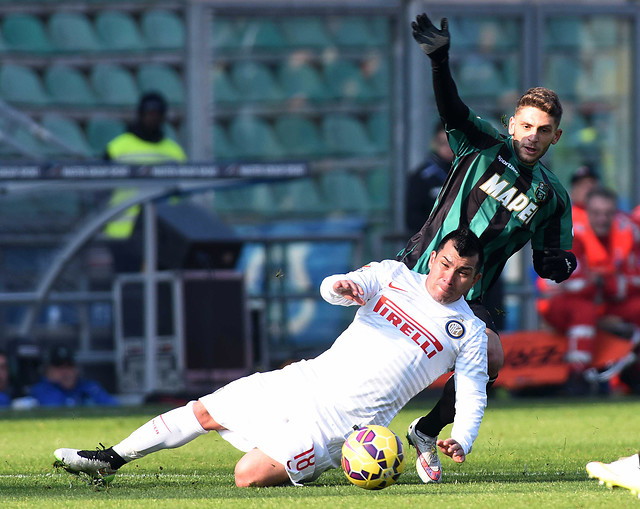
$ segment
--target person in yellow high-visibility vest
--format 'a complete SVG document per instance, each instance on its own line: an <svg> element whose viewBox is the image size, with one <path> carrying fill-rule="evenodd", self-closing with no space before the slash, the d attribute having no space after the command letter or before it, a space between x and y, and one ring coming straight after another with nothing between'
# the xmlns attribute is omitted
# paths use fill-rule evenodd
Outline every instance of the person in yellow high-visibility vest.
<svg viewBox="0 0 640 509"><path fill-rule="evenodd" d="M138 104L136 121L129 126L127 131L110 141L106 146L105 160L128 164L155 164L167 162L184 162L188 159L181 146L175 141L165 135L162 127L165 120L167 109L167 103L163 96L156 92L150 92L143 95ZM104 231L105 235L113 239L127 239L132 234L135 222L140 212L140 207L136 205L128 209L117 218L107 224ZM131 198L137 193L136 189L123 188L114 190L109 201L109 206L114 206Z"/></svg>

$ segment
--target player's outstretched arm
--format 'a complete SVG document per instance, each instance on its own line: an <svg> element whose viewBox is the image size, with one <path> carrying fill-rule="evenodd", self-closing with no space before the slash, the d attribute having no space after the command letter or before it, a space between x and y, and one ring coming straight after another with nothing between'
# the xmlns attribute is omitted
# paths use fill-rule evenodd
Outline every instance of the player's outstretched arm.
<svg viewBox="0 0 640 509"><path fill-rule="evenodd" d="M360 305L366 304L363 298L364 292L363 288L359 284L347 279L336 281L333 285L333 292L339 295Z"/></svg>
<svg viewBox="0 0 640 509"><path fill-rule="evenodd" d="M448 29L448 22L447 18L441 18L441 28L437 29L433 24L427 15L424 13L417 16L415 21L411 23L412 35L423 51L433 61L437 63L443 62L448 56L450 44L450 35Z"/></svg>
<svg viewBox="0 0 640 509"><path fill-rule="evenodd" d="M450 457L454 461L458 463L462 463L465 461L466 457L465 453L461 445L457 441L452 438L449 438L444 440L441 439L437 441L437 445L442 453Z"/></svg>

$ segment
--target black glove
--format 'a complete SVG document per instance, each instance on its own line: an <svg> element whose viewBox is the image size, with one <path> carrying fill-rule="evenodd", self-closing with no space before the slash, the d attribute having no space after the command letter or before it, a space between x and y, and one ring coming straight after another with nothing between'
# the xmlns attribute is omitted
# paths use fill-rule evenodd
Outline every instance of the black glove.
<svg viewBox="0 0 640 509"><path fill-rule="evenodd" d="M448 29L448 22L447 18L441 18L441 29L437 29L425 13L417 16L416 21L411 23L413 37L419 43L422 50L426 54L435 62L441 62L447 58L450 45L450 35Z"/></svg>
<svg viewBox="0 0 640 509"><path fill-rule="evenodd" d="M546 248L543 250L533 250L533 263L535 271L540 277L552 280L559 283L569 278L577 266L577 261L575 256L572 252L563 250L558 248Z"/></svg>

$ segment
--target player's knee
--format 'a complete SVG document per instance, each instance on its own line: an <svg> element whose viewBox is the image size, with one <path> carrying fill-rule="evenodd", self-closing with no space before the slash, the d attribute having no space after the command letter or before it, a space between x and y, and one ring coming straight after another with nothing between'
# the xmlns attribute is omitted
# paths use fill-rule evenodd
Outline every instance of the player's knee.
<svg viewBox="0 0 640 509"><path fill-rule="evenodd" d="M504 364L504 353L500 339L497 333L487 328L488 344L487 343L488 364L488 372L489 378L495 378Z"/></svg>
<svg viewBox="0 0 640 509"><path fill-rule="evenodd" d="M245 487L264 486L264 480L257 475L256 468L248 462L240 460L236 465L234 473L235 479L235 483L237 487Z"/></svg>

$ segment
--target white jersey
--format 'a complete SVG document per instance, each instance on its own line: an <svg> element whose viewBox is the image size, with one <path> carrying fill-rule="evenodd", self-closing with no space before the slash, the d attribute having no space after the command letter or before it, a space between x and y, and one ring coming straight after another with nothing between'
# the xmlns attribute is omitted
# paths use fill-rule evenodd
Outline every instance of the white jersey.
<svg viewBox="0 0 640 509"><path fill-rule="evenodd" d="M238 448L247 451L256 447L286 466L290 478L295 484L313 480L325 470L339 466L342 443L355 426L374 424L386 426L409 400L446 372L455 369L456 391L456 412L452 436L468 454L476 437L486 404L487 362L485 324L474 315L463 298L446 306L436 302L426 290L426 276L410 270L400 262L386 260L343 275L329 276L321 284L321 295L330 303L340 305L358 305L332 292L333 282L347 278L362 286L366 303L359 308L353 321L328 350L314 359L299 361L280 370L255 374L233 382L200 400L215 420L227 429L220 435Z"/></svg>
<svg viewBox="0 0 640 509"><path fill-rule="evenodd" d="M477 435L486 404L487 362L487 346L486 325L474 315L464 298L447 305L436 302L427 291L425 283L427 276L410 270L403 263L388 260L366 266L354 272L325 278L321 286L321 295L331 304L358 305L332 292L333 283L340 279L349 279L363 286L365 305L360 307L352 323L330 349L314 360L314 368L326 381L318 389L320 401L331 408L331 418L344 425L378 424L386 426L409 400L445 373L455 368L456 410L452 436L468 454Z"/></svg>

